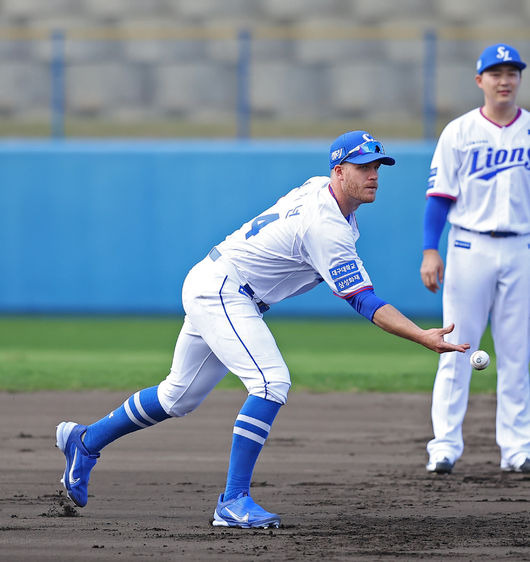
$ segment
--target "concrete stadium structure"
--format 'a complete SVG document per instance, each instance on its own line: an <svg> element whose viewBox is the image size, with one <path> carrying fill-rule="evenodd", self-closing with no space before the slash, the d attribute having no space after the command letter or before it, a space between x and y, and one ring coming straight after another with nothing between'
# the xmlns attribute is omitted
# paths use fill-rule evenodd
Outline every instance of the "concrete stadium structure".
<svg viewBox="0 0 530 562"><path fill-rule="evenodd" d="M371 2L359 0L109 0L4 0L0 1L0 114L5 120L44 121L49 118L54 79L53 63L59 61L64 72L64 104L67 117L110 123L185 121L192 124L229 123L241 109L242 47L240 32L245 29L250 35L245 93L251 119L268 124L271 135L280 130L270 126L275 123L312 123L317 134L321 123L346 121L387 125L383 132L398 137L422 136L421 126L409 127L410 123L421 123L429 100L435 105L437 117L442 123L481 102L472 78L477 55L487 43L506 41L519 48L525 61L530 58L530 0L511 0L505 3L483 0L382 0ZM525 87L519 96L522 103L530 106L530 88ZM52 39L53 32L61 33L60 54Z"/></svg>

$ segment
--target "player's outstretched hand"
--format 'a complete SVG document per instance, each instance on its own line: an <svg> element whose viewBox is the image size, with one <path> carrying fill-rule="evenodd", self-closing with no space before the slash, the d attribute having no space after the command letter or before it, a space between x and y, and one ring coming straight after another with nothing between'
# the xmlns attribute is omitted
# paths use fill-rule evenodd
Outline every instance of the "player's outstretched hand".
<svg viewBox="0 0 530 562"><path fill-rule="evenodd" d="M421 278L426 288L435 293L438 291L443 280L444 274L444 263L438 251L434 249L425 249L420 271Z"/></svg>
<svg viewBox="0 0 530 562"><path fill-rule="evenodd" d="M445 341L444 336L452 332L454 328L454 324L444 328L423 329L405 316L391 304L387 303L376 310L372 319L373 323L387 332L418 343L435 352L440 353L455 351L464 352L470 348L470 344L452 344Z"/></svg>
<svg viewBox="0 0 530 562"><path fill-rule="evenodd" d="M438 353L451 352L453 351L464 352L470 348L470 344L467 343L463 344L452 344L444 340L444 336L452 332L454 328L454 323L444 328L436 328L425 330L425 341L422 342L424 346Z"/></svg>

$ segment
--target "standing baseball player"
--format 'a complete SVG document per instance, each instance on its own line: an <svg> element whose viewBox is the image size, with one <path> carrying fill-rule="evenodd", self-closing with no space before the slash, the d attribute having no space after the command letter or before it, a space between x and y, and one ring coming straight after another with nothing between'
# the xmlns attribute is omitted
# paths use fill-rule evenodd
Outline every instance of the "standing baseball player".
<svg viewBox="0 0 530 562"><path fill-rule="evenodd" d="M340 136L330 147L331 177L314 177L280 199L270 208L248 222L210 251L206 257L191 269L184 283L182 292L185 320L177 341L170 373L160 385L137 392L111 413L88 427L72 422L63 422L56 428L57 445L67 458L62 483L77 506L86 506L89 476L102 448L123 435L155 424L168 418L184 416L194 410L229 370L237 375L245 385L249 394L235 421L226 488L220 495L214 512L213 526L278 528L281 517L262 508L249 496L253 469L280 407L285 404L291 383L288 369L271 333L263 320L263 312L279 301L305 292L324 281L336 295L384 330L416 342L438 353L453 351L465 352L470 346L444 342L444 338L454 327L424 330L375 295L371 281L355 248L359 234L354 212L361 204L375 201L380 164L393 165L395 160L385 154L382 144L363 131L353 131Z"/></svg>
<svg viewBox="0 0 530 562"><path fill-rule="evenodd" d="M432 161L424 221L424 255L421 271L422 283L435 293L444 280L443 309L444 322L454 323L457 327L448 339L454 341L464 338L471 343L471 349L477 349L489 318L497 357L497 402L496 435L501 455L501 470L530 473L530 387L529 383L530 327L530 114L516 105L516 96L520 86L522 71L526 66L515 49L505 43L486 47L477 62L476 84L484 93L484 105L450 122L440 136ZM462 425L467 406L471 368L468 355L453 354L440 356L432 397L432 418L434 437L427 445L429 460L426 467L429 472L450 473L463 452ZM446 272L437 246L447 218L450 223Z"/></svg>

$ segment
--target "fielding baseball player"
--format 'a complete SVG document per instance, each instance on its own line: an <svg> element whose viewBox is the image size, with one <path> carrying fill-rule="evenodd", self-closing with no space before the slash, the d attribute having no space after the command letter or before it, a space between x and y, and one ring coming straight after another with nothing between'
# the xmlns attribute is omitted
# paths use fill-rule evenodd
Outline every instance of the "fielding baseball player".
<svg viewBox="0 0 530 562"><path fill-rule="evenodd" d="M280 517L261 508L250 496L250 483L254 467L279 409L286 401L290 385L289 371L263 318L263 311L283 299L305 292L324 281L336 295L384 330L414 341L439 353L450 351L464 352L470 346L444 342L444 338L454 327L423 330L375 295L370 278L355 250L359 234L354 212L360 204L375 201L380 164L393 165L395 160L385 154L382 144L363 131L352 131L337 138L330 148L331 177L314 177L280 199L270 208L248 222L218 245L190 271L183 285L182 298L186 316L176 344L171 370L167 378L157 386L138 391L110 414L88 427L72 422L62 422L57 428L57 445L66 456L66 466L62 481L71 499L80 507L86 504L89 475L103 447L123 435L155 424L170 417L184 416L194 410L229 370L237 375L247 388L249 395L235 421L226 488L219 496L213 519L213 526L278 528Z"/></svg>
<svg viewBox="0 0 530 562"><path fill-rule="evenodd" d="M424 222L424 257L421 269L422 280L427 288L435 293L443 279L443 320L457 325L449 340L454 341L464 338L471 343L471 350L477 349L489 318L496 351L498 380L497 393L496 435L501 455L501 470L530 473L530 396L529 377L530 337L530 114L516 105L516 97L521 81L521 73L526 66L515 49L507 44L496 44L485 49L478 60L475 81L484 94L484 104L449 123L441 135L432 160ZM428 444L429 461L426 467L429 472L450 473L463 451L462 425L467 406L471 368L467 355L451 354L440 358L433 391L432 418L434 437ZM446 270L437 249L446 216L450 223Z"/></svg>

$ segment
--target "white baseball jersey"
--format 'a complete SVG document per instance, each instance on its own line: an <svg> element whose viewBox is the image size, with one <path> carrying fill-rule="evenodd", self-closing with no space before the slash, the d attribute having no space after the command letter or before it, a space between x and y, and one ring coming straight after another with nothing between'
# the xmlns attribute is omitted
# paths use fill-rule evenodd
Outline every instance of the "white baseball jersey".
<svg viewBox="0 0 530 562"><path fill-rule="evenodd" d="M324 280L337 296L347 298L362 290L373 285L357 253L355 244L360 234L353 214L346 218L342 214L331 190L329 177L313 177L278 200L274 205L227 237L217 248L226 259L236 267L241 277L250 285L257 297L268 304L276 303L286 298L306 292Z"/></svg>
<svg viewBox="0 0 530 562"><path fill-rule="evenodd" d="M448 197L455 201L448 214L448 219L451 224L479 232L490 231L509 231L521 234L530 232L530 112L520 108L517 116L511 124L501 127L487 119L478 108L450 122L442 132L432 160L431 173L427 195L438 195Z"/></svg>
<svg viewBox="0 0 530 562"><path fill-rule="evenodd" d="M166 411L178 417L193 410L228 371L238 375L250 394L284 404L290 385L289 371L269 329L263 319L258 299L269 305L305 292L324 280L338 297L347 298L373 286L357 254L355 245L359 235L354 215L343 216L331 190L329 177L313 177L278 200L274 205L230 235L213 249L207 257L193 267L184 281L182 296L186 317L176 345L171 372L159 386L159 399ZM249 294L247 283L253 294Z"/></svg>

